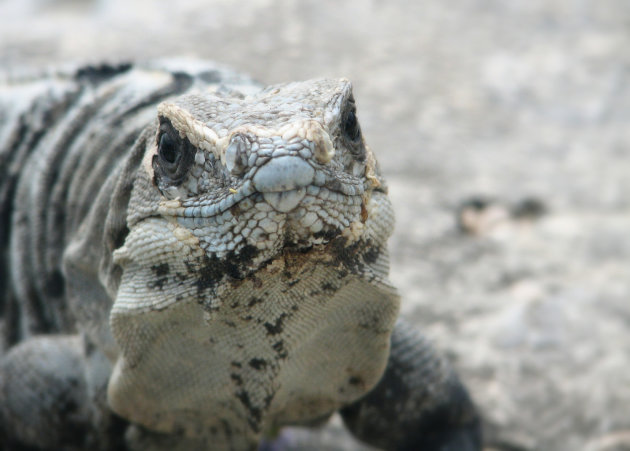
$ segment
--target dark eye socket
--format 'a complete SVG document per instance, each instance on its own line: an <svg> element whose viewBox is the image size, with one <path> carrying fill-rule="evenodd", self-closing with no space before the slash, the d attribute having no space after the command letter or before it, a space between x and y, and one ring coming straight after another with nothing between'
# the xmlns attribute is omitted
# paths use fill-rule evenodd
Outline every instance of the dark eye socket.
<svg viewBox="0 0 630 451"><path fill-rule="evenodd" d="M158 149L157 154L153 158L152 163L155 173L155 182L160 189L165 189L169 186L173 185L177 186L182 183L190 167L193 163L196 149L187 138L181 137L179 133L172 125L168 119L161 118L157 142Z"/></svg>
<svg viewBox="0 0 630 451"><path fill-rule="evenodd" d="M344 118L343 125L343 131L346 137L352 141L356 141L360 138L361 134L360 126L356 117L356 113L354 109L350 109L346 114Z"/></svg>
<svg viewBox="0 0 630 451"><path fill-rule="evenodd" d="M159 140L159 154L161 159L168 164L175 165L178 161L180 157L180 154L177 141L173 138L169 132L163 132Z"/></svg>

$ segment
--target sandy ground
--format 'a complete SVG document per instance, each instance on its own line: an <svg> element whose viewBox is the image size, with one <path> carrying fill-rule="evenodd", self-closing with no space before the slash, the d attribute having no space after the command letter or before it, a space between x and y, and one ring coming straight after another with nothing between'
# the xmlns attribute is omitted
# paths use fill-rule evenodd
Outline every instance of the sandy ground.
<svg viewBox="0 0 630 451"><path fill-rule="evenodd" d="M362 128L388 178L398 220L392 243L392 277L404 298L403 312L452 357L485 414L489 447L507 450L575 450L608 451L630 449L630 303L630 135L627 131L630 114L630 1L540 0L366 1L194 0L175 7L174 2L141 0L80 1L0 0L0 66L6 70L70 60L102 61L179 55L204 57L219 60L269 83L322 76L344 76L353 79ZM465 211L466 234L457 227L458 206L472 198L485 204Z"/></svg>

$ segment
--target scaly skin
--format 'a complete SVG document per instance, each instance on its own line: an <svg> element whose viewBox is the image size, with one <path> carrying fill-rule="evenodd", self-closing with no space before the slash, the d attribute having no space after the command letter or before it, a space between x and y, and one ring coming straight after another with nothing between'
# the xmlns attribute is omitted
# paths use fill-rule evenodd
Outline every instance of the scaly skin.
<svg viewBox="0 0 630 451"><path fill-rule="evenodd" d="M3 232L11 238L8 256L11 285L4 287L7 318L12 314L21 327L5 327L8 342L19 341L0 362L0 418L7 443L52 448L209 449L254 449L266 434L288 424L310 424L340 409L351 431L364 441L389 449L479 449L479 422L470 399L446 362L418 335L396 321L399 299L388 279L387 241L395 219L374 155L363 140L349 81L324 79L260 88L247 78L197 62L179 73L165 64L144 68L95 68L54 82L41 109L36 106L43 93L32 94L31 111L18 116L17 124L39 116L49 121L36 138L14 125L0 157L13 164L16 176L3 186L2 210L13 219ZM41 332L58 334L41 338Z"/></svg>

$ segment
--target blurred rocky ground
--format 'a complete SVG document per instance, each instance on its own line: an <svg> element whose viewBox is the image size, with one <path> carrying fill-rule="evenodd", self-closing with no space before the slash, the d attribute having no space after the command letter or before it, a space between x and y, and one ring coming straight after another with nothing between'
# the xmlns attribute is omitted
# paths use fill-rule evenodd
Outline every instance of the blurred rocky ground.
<svg viewBox="0 0 630 451"><path fill-rule="evenodd" d="M626 0L468 0L440 1L226 0L178 2L141 0L0 0L0 68L16 72L23 68L72 60L109 61L179 55L204 57L219 60L269 83L322 76L346 76L354 81L361 125L387 176L398 219L391 245L392 278L404 298L402 312L451 356L484 413L489 450L630 450L630 132L630 3ZM352 449L334 424L321 434Z"/></svg>

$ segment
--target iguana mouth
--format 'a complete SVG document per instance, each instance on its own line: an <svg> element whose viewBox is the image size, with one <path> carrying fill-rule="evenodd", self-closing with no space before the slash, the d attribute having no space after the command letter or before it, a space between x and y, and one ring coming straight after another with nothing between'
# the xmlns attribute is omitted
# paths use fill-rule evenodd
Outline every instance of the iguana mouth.
<svg viewBox="0 0 630 451"><path fill-rule="evenodd" d="M315 245L326 244L339 235L346 235L350 241L355 241L367 216L366 195L349 196L323 187L309 186L281 192L252 192L252 184L248 183L235 193L228 193L221 201L204 204L203 198L192 201L166 200L160 206L159 213L167 218L173 218L177 224L192 232L206 252L220 254L231 251L237 252L247 244L263 252L267 258L271 258L282 249L303 250ZM290 209L285 207L293 203L297 204Z"/></svg>
<svg viewBox="0 0 630 451"><path fill-rule="evenodd" d="M245 180L233 188L220 187L211 192L181 200L177 199L163 200L157 212L164 216L174 218L178 224L190 230L199 240L205 251L221 253L231 251L237 252L245 245L250 245L263 252L267 258L289 245L293 248L303 249L318 244L324 244L349 229L356 235L357 223L365 222L367 194L363 184L350 175L343 181L329 168L316 166L294 153L268 159L264 164L249 171Z"/></svg>
<svg viewBox="0 0 630 451"><path fill-rule="evenodd" d="M340 182L336 176L326 174L322 169L317 171L308 163L296 156L283 156L272 159L254 172L253 177L245 181L235 188L229 187L185 199L164 199L159 206L158 213L168 216L172 216L188 218L209 218L225 212L244 200L257 193L262 194L266 202L277 211L283 213L288 213L297 208L302 200L308 195L336 202L345 197L363 196L366 190L363 184L353 181Z"/></svg>
<svg viewBox="0 0 630 451"><path fill-rule="evenodd" d="M196 197L183 200L177 199L166 199L161 202L158 208L158 213L165 216L184 218L212 218L225 212L233 207L240 202L254 194L256 191L251 181L246 181L238 190L234 189L226 189L222 195L218 195L214 192L210 195L201 195Z"/></svg>
<svg viewBox="0 0 630 451"><path fill-rule="evenodd" d="M158 208L158 213L164 216L182 218L211 218L233 209L243 202L252 201L257 195L261 195L265 202L274 208L277 212L290 214L300 207L300 202L313 205L316 199L320 199L322 204L329 202L336 202L344 198L349 199L348 205L360 204L365 197L362 189L359 195L350 195L324 187L312 186L284 191L270 192L262 192L252 189L252 182L247 182L238 190L231 190L221 198L200 196L193 199L181 200L177 199L171 200L166 199L161 202Z"/></svg>

